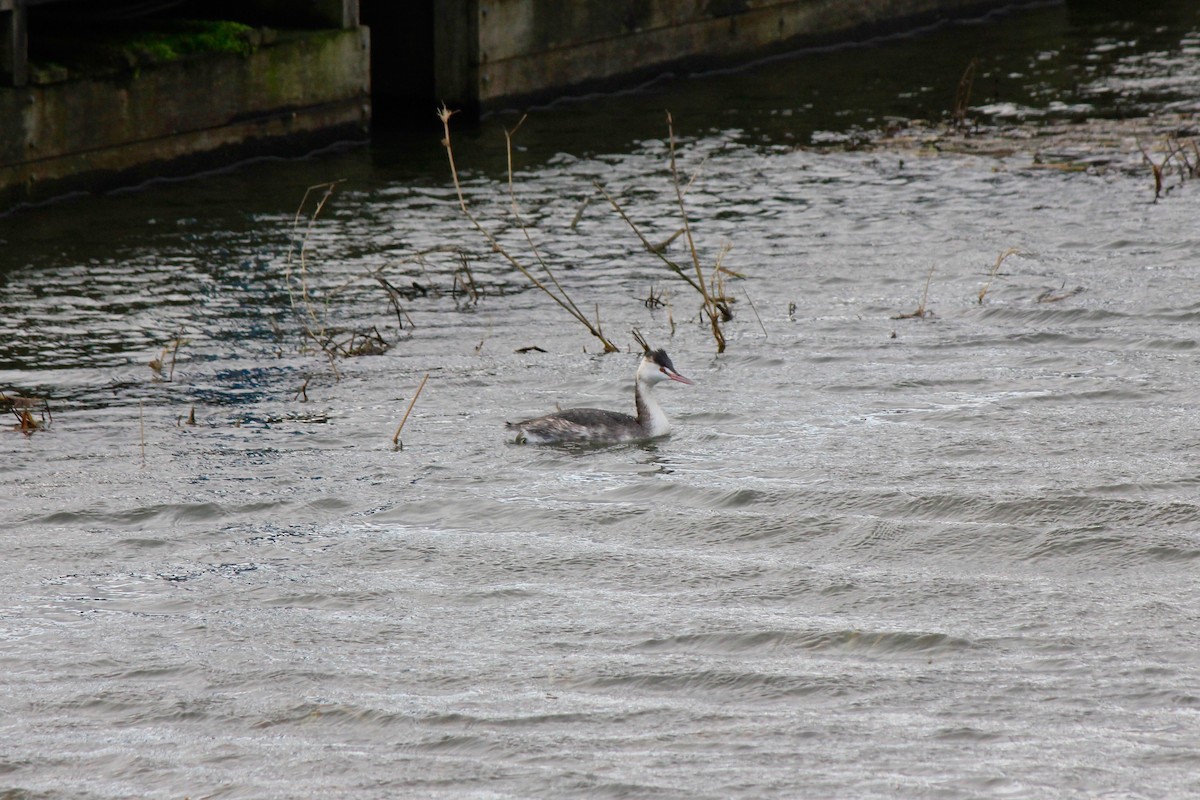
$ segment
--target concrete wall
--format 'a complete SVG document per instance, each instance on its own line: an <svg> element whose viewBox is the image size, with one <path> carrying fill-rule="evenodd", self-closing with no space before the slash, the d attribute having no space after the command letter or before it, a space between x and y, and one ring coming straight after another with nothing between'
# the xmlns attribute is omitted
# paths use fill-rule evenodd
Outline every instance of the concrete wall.
<svg viewBox="0 0 1200 800"><path fill-rule="evenodd" d="M21 202L38 201L78 188L96 189L152 177L209 168L262 152L299 152L342 138L366 138L370 118L368 40L366 28L285 34L246 57L233 55L207 56L143 68L138 71L0 89L0 212Z"/></svg>
<svg viewBox="0 0 1200 800"><path fill-rule="evenodd" d="M575 86L600 83L682 62L725 63L782 50L805 39L845 35L855 28L1010 4L997 0L666 0L437 0L435 85L438 97L461 108L486 109L523 98L543 96Z"/></svg>

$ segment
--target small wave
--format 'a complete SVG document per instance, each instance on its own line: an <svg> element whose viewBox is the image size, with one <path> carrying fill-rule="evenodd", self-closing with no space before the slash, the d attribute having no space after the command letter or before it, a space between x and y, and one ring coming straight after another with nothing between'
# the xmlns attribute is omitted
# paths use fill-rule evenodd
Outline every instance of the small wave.
<svg viewBox="0 0 1200 800"><path fill-rule="evenodd" d="M267 717L251 723L249 727L256 730L263 730L281 727L304 726L346 727L355 729L360 735L363 727L380 730L400 724L412 724L411 716L366 707L329 703L304 702L287 708L283 708Z"/></svg>
<svg viewBox="0 0 1200 800"><path fill-rule="evenodd" d="M823 674L807 675L793 671L786 674L777 674L713 669L672 673L633 673L617 675L579 676L562 682L571 689L610 692L644 692L681 697L692 696L707 696L714 700L736 700L745 702L768 701L815 695L833 697L842 696L848 689L840 678Z"/></svg>
<svg viewBox="0 0 1200 800"><path fill-rule="evenodd" d="M919 632L877 632L854 630L836 631L764 631L742 632L733 631L682 635L643 641L633 646L634 650L650 652L695 652L719 654L742 653L774 653L780 650L791 650L885 654L929 654L973 649L977 646L968 640L939 633Z"/></svg>
<svg viewBox="0 0 1200 800"><path fill-rule="evenodd" d="M184 522L220 520L225 517L225 509L214 503L198 503L194 504L161 504L130 509L117 512L108 512L97 510L79 511L73 510L56 511L34 519L32 522L56 526L96 525L111 526L124 529L140 530L148 528L158 528Z"/></svg>
<svg viewBox="0 0 1200 800"><path fill-rule="evenodd" d="M748 507L771 499L767 492L758 489L738 488L714 491L711 487L686 485L681 483L643 482L604 492L603 499L620 502L635 502L673 505L681 508L732 509Z"/></svg>

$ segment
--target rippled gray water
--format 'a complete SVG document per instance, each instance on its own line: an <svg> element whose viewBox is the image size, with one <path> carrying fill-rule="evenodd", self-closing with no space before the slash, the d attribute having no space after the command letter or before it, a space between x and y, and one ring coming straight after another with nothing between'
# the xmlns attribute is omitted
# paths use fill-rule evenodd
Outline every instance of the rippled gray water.
<svg viewBox="0 0 1200 800"><path fill-rule="evenodd" d="M629 409L635 354L598 355L596 341L498 260L459 217L436 142L413 155L388 145L27 212L0 222L0 389L49 398L47 430L0 435L6 469L0 591L0 798L617 797L1190 797L1200 786L1200 512L1196 448L1200 183L1186 183L1155 204L1148 172L1037 170L1026 153L1004 159L795 149L785 139L783 91L745 101L750 122L699 116L697 95L760 86L763 71L657 85L644 94L538 111L525 123L517 186L536 241L568 290L624 346L636 325L697 384L659 390L676 432L655 444L570 451L507 444L502 422L569 404ZM678 101L682 167L700 172L687 197L706 264L729 242L736 311L722 356L696 318L697 303L593 192L602 179L655 240L675 230L661 109ZM1013 38L1057 21L1102 55L1124 47L1078 94L1117 78L1156 87L1195 63L1199 24L1151 37L1106 18L1078 31L1056 7L972 27L970 36ZM305 266L322 321L351 330L378 329L391 349L335 362L302 351L302 326L289 305L286 258L294 211L307 185L346 176L310 235ZM504 226L503 117L462 135L460 157L471 199L493 228ZM369 270L379 269L395 287L426 289L402 300L404 329ZM629 127L589 140L585 129L630 102ZM453 294L460 258L444 246L462 247L482 296ZM922 40L886 43L866 53L900 61L925 47ZM394 450L390 439L423 374L431 376ZM146 366L181 336L170 382ZM1013 104L1047 110L1053 95L1032 90ZM927 319L896 319L920 304L928 276ZM1048 52L1035 43L1022 57L1033 72ZM977 301L998 255L1013 254ZM1194 96L1155 100L1194 112ZM669 306L650 310L643 301L665 289ZM511 225L502 240L526 253Z"/></svg>

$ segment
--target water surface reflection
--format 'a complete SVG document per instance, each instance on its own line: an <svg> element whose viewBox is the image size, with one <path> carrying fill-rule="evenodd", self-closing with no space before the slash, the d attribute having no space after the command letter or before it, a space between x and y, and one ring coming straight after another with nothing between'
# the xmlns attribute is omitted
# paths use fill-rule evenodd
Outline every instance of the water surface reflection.
<svg viewBox="0 0 1200 800"><path fill-rule="evenodd" d="M814 133L866 131L893 114L941 119L966 61L980 57L974 112L982 123L1008 106L1035 120L1196 108L1186 80L1199 30L1194 4L1160 3L1139 17L1099 4L1050 6L851 50L814 52L736 73L661 82L641 93L535 110L522 129L518 187L539 244L568 290L624 342L632 326L664 346L697 387L668 397L676 433L661 442L578 452L508 445L502 421L568 404L625 409L634 355L596 355L594 341L540 294L526 289L457 215L437 144L400 139L305 162L262 164L212 179L37 209L0 221L0 389L48 397L55 416L46 431L0 436L8 471L0 600L7 692L0 717L0 792L39 796L814 797L1186 795L1194 779L1198 525L1195 470L1197 185L1188 183L1156 202L1144 171L1040 169L1026 152L1003 157L806 147ZM736 311L722 356L697 318L698 304L593 195L599 177L656 238L677 226L664 160L662 108L680 121L697 240L709 265L727 240ZM330 362L306 350L284 272L294 210L307 185L348 178L311 234L307 279L321 323L349 330L379 329L387 352ZM491 225L507 226L500 114L461 136L470 197ZM430 373L397 452L389 440L423 374ZM412 291L399 318L370 271ZM464 254L483 293L473 303L454 287ZM181 339L171 374L147 366ZM897 319L921 301L931 264L925 319ZM647 307L647 294L666 290L670 306Z"/></svg>

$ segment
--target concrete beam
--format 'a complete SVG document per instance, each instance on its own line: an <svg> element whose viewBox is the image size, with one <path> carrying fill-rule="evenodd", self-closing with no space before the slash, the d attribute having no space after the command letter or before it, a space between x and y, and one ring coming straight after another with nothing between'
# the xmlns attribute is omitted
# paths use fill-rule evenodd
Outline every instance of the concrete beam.
<svg viewBox="0 0 1200 800"><path fill-rule="evenodd" d="M261 153L302 152L333 141L366 137L370 118L369 38L365 28L280 34L278 41L247 56L212 56L143 68L136 74L86 77L20 88L0 88L0 212L21 202L43 200L71 190L105 188L163 175L186 174Z"/></svg>
<svg viewBox="0 0 1200 800"><path fill-rule="evenodd" d="M684 62L715 64L779 52L806 38L839 36L859 27L1006 5L1006 0L731 0L440 0L437 4L441 18L437 26L437 86L440 96L466 107L492 108L509 99L556 93L582 84L603 82Z"/></svg>

